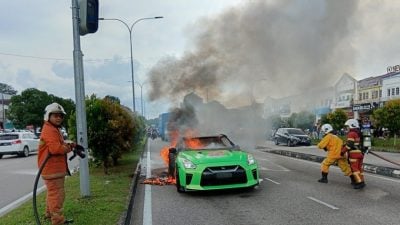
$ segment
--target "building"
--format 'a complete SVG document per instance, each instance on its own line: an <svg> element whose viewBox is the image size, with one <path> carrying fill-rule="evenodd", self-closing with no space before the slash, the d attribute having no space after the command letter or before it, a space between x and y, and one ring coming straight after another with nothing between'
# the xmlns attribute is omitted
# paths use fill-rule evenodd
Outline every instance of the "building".
<svg viewBox="0 0 400 225"><path fill-rule="evenodd" d="M348 117L352 118L353 116L353 112L352 107L354 96L355 95L357 82L355 78L346 73L344 73L334 86L334 102L332 106L332 111L334 111L338 109L342 109L347 115Z"/></svg>
<svg viewBox="0 0 400 225"><path fill-rule="evenodd" d="M400 72L396 72L398 73L391 73L390 76L388 76L382 79L382 96L381 103L383 103L387 101L400 98Z"/></svg>

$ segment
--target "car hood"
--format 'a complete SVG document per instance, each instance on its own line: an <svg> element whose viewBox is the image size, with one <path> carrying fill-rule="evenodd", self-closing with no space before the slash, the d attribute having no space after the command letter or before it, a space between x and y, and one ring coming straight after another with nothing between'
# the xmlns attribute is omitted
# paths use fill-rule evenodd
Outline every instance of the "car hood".
<svg viewBox="0 0 400 225"><path fill-rule="evenodd" d="M230 150L223 149L219 150L195 150L183 151L179 153L179 157L182 157L187 159L191 161L195 164L211 163L224 162L235 162L245 160L247 160L247 153L243 151L239 150Z"/></svg>

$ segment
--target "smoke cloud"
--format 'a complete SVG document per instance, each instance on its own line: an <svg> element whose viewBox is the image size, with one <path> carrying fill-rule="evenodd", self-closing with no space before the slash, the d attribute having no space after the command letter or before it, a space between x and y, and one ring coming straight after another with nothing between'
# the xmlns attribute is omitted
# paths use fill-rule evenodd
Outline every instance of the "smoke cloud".
<svg viewBox="0 0 400 225"><path fill-rule="evenodd" d="M351 43L351 34L354 28L353 18L359 2L355 0L300 0L296 1L288 0L271 1L255 0L245 2L238 7L232 8L213 18L204 18L191 27L195 47L179 58L167 57L161 60L148 72L151 85L150 100L167 99L180 103L184 96L193 91L203 99L194 103L192 108L183 107L179 110L175 110L171 123L182 125L183 121L190 122L182 127L196 127L201 133L210 134L224 133L239 140L241 145L252 146L259 140L264 140L267 129L266 121L261 117L263 108L254 102L259 96L276 98L295 95L310 89L332 86L344 72L352 71L356 52ZM192 121L185 118L193 118L196 124ZM182 130L179 125L175 130Z"/></svg>
<svg viewBox="0 0 400 225"><path fill-rule="evenodd" d="M275 1L253 0L226 11L214 18L205 18L193 26L195 49L185 54L180 58L168 57L160 61L148 74L153 85L150 94L150 100L156 100L162 98L177 100L190 91L194 91L205 98L220 101L230 107L242 106L248 104L252 96L261 96L283 97L299 93L303 90L316 86L330 86L346 71L351 71L354 58L354 52L349 39L350 29L349 24L357 7L358 1L339 0L335 1Z"/></svg>

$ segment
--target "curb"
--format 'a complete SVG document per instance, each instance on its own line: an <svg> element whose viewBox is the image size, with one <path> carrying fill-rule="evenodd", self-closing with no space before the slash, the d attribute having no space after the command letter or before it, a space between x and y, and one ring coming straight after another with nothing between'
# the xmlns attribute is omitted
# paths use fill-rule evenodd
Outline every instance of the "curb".
<svg viewBox="0 0 400 225"><path fill-rule="evenodd" d="M396 178L400 178L400 170L388 167L378 166L364 163L363 166L364 171L370 173ZM321 163L325 157L309 154L295 152L283 150L262 150L265 152L276 154L277 154L290 157L295 158Z"/></svg>
<svg viewBox="0 0 400 225"><path fill-rule="evenodd" d="M120 225L130 225L131 223L132 214L134 202L134 200L137 188L138 181L141 173L141 160L138 161L131 184L130 191L128 199L129 199L127 211L123 212L117 224ZM145 151L143 150L146 148L147 144L147 139L146 142L143 148L140 159L141 158L142 158Z"/></svg>
<svg viewBox="0 0 400 225"><path fill-rule="evenodd" d="M133 176L130 190L128 207L126 211L122 214L118 223L118 225L130 225L131 221L133 204L134 204L134 200L136 192L137 186L141 171L141 164L142 163L138 162Z"/></svg>

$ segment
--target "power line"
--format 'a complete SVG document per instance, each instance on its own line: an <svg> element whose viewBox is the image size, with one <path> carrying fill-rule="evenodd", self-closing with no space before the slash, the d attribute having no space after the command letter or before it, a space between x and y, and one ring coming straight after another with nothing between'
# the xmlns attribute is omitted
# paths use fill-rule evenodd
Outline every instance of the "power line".
<svg viewBox="0 0 400 225"><path fill-rule="evenodd" d="M0 52L0 55L16 57L24 58L28 58L42 60L60 61L71 61L73 60L71 56L71 58L56 58L48 57L34 56L17 54ZM83 61L90 62L100 62L111 61L114 59L87 59ZM130 60L130 57L125 57L127 58L120 58L123 60Z"/></svg>

